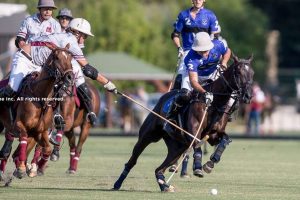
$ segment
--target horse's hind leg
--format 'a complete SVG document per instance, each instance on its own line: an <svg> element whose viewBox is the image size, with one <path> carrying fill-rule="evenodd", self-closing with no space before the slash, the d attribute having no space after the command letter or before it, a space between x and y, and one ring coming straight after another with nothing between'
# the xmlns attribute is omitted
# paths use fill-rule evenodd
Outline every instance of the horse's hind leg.
<svg viewBox="0 0 300 200"><path fill-rule="evenodd" d="M30 152L33 148L35 144L35 149L33 157L31 161L31 165L27 164L27 168L28 172L27 173L29 177L33 177L37 176L37 164L41 156L42 151L42 147L38 144L37 145L35 140L33 140L33 144L31 148L28 147L28 151Z"/></svg>
<svg viewBox="0 0 300 200"><path fill-rule="evenodd" d="M226 133L221 133L219 134L218 134L221 139L217 138L217 141L219 141L219 143L210 158L210 161L206 162L203 167L203 170L207 173L211 173L212 169L214 168L214 164L219 162L223 153L225 150L227 145L232 141Z"/></svg>
<svg viewBox="0 0 300 200"><path fill-rule="evenodd" d="M71 161L70 166L70 168L74 174L77 170L77 168L79 160L82 150L83 145L85 142L89 134L89 130L91 126L91 124L85 121L81 128L81 132L79 137L77 145L76 144L75 154Z"/></svg>
<svg viewBox="0 0 300 200"><path fill-rule="evenodd" d="M163 162L155 171L155 175L161 191L168 192L174 192L174 187L168 184L165 180L164 173L167 168L168 167L172 164L176 162L180 157L187 149L188 147L177 141L170 138L165 138L167 139L164 139L166 144L168 148L168 152L167 156Z"/></svg>
<svg viewBox="0 0 300 200"><path fill-rule="evenodd" d="M117 181L115 183L113 189L117 190L121 187L123 182L132 168L134 167L136 163L138 158L144 150L149 144L153 142L153 138L151 136L151 132L148 137L144 134L141 138L140 136L139 138L133 149L132 154L129 160L125 165L124 169Z"/></svg>

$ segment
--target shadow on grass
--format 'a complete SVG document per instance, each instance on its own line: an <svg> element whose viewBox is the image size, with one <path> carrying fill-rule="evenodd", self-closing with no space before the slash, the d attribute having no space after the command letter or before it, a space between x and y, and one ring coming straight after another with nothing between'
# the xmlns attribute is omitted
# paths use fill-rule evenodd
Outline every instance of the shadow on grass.
<svg viewBox="0 0 300 200"><path fill-rule="evenodd" d="M43 187L41 188L16 188L18 190L27 190L25 191L32 190L37 190L35 191L41 190L45 190L52 191L50 190L57 191L77 191L75 192L82 191L93 191L112 192L134 192L151 193L157 193L161 191L140 190L131 189L127 190L124 189L116 190L112 188L111 189L103 188L87 189L89 188L49 188ZM13 187L11 187L9 188L14 189Z"/></svg>

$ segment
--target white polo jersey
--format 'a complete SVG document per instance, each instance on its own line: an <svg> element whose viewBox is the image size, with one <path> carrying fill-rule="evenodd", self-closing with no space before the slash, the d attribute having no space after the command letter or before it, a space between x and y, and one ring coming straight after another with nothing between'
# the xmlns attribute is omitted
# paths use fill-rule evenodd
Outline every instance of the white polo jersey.
<svg viewBox="0 0 300 200"><path fill-rule="evenodd" d="M85 58L81 49L78 44L77 39L73 34L69 33L55 33L55 34L40 36L42 37L35 38L35 41L30 42L31 46L31 56L35 65L42 66L46 61L52 51L46 46L46 43L51 43L57 46L58 47L64 48L68 44L70 44L69 52L71 53L72 57L76 60L81 60L85 59Z"/></svg>
<svg viewBox="0 0 300 200"><path fill-rule="evenodd" d="M17 34L17 36L24 38L27 43L35 40L36 37L41 37L39 36L46 35L56 33L60 33L61 31L61 27L60 25L55 19L51 17L51 18L47 20L41 21L40 20L38 16L41 14L37 13L28 17L23 21L19 30Z"/></svg>

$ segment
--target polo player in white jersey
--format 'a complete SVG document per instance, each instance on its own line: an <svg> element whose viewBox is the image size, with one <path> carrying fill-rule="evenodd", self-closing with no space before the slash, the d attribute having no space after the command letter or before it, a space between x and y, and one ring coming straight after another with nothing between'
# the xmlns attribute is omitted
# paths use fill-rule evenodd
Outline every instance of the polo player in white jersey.
<svg viewBox="0 0 300 200"><path fill-rule="evenodd" d="M20 48L25 45L25 44L34 40L34 38L39 37L43 35L45 35L62 32L61 31L61 27L59 23L52 17L53 11L53 10L58 8L55 5L53 0L39 0L37 7L37 9L40 11L28 17L22 22L16 37L15 43L18 48Z"/></svg>

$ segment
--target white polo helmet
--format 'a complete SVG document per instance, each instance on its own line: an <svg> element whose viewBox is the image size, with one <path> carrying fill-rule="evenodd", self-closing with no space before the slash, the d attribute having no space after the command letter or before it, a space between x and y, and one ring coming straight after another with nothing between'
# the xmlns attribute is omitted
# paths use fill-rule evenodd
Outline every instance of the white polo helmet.
<svg viewBox="0 0 300 200"><path fill-rule="evenodd" d="M211 50L214 46L208 33L204 32L200 32L196 34L194 40L192 47L193 50L196 51L206 51Z"/></svg>
<svg viewBox="0 0 300 200"><path fill-rule="evenodd" d="M71 21L69 25L70 28L78 31L85 34L90 36L94 36L91 32L91 28L90 23L86 20L82 18L75 18L72 20Z"/></svg>

